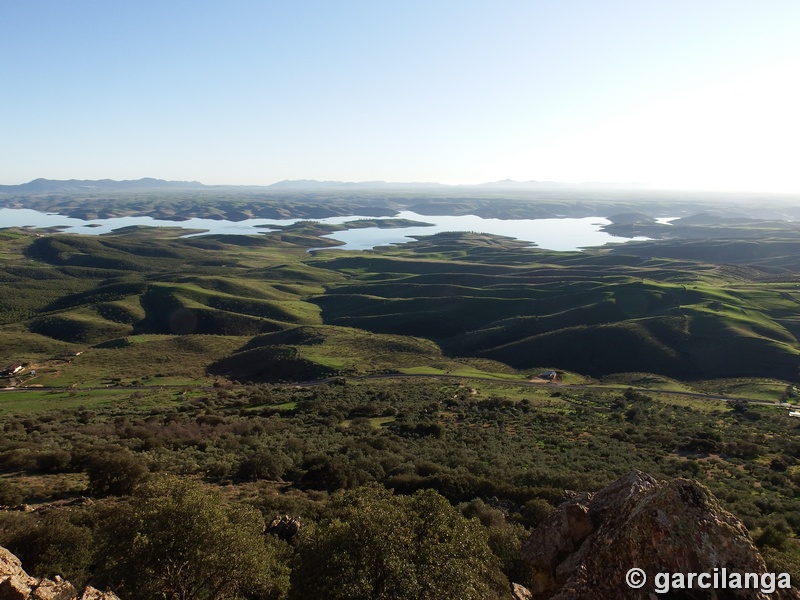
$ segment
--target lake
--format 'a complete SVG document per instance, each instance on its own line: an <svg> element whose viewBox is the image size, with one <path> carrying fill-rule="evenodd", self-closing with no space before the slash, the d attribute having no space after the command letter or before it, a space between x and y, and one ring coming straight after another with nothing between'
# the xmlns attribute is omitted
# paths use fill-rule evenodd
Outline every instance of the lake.
<svg viewBox="0 0 800 600"><path fill-rule="evenodd" d="M559 251L567 251L613 243L644 240L648 238L623 238L610 235L599 229L611 222L601 217L529 219L504 220L467 215L463 216L421 215L408 211L403 211L390 218L412 220L432 224L426 227L386 228L364 228L339 231L325 236L344 243L335 249L364 250L383 245L404 243L410 241L412 236L429 235L442 232L465 231L512 237L535 244L540 248ZM234 221L194 218L181 221L156 220L145 216L86 220L25 209L0 208L0 227L14 227L59 228L64 232L94 235L109 233L117 229L131 226L174 227L205 230L202 234L193 233L188 235L221 234L257 234L272 230L269 225L289 225L304 219L277 220L271 219L253 219ZM374 218L354 215L317 219L319 223L338 224L360 219Z"/></svg>

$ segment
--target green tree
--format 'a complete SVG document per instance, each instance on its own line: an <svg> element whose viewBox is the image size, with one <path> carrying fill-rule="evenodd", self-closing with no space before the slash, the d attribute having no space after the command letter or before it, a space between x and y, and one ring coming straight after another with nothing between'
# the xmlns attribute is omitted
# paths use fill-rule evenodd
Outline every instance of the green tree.
<svg viewBox="0 0 800 600"><path fill-rule="evenodd" d="M145 481L149 474L147 466L142 458L125 449L115 449L100 453L90 459L86 468L89 480L88 492L96 496L119 495L127 495L133 492L136 487Z"/></svg>
<svg viewBox="0 0 800 600"><path fill-rule="evenodd" d="M94 541L92 529L82 522L85 514L81 511L71 511L56 510L45 513L43 517L20 527L10 539L3 541L23 562L27 571L36 577L51 577L61 575L77 586L85 584L89 576L93 558Z"/></svg>
<svg viewBox="0 0 800 600"><path fill-rule="evenodd" d="M4 479L0 479L0 505L5 506L15 506L22 503L24 498L24 494L18 485Z"/></svg>
<svg viewBox="0 0 800 600"><path fill-rule="evenodd" d="M277 480L281 479L291 465L291 460L283 452L266 449L260 449L242 460L237 471L237 477L247 480L257 480L262 479L273 480Z"/></svg>
<svg viewBox="0 0 800 600"><path fill-rule="evenodd" d="M160 475L139 488L129 504L114 508L103 529L107 538L99 554L104 558L102 584L109 585L122 596L132 600L160 598L167 600L207 600L240 599L263 600L284 598L288 587L288 569L281 555L285 549L279 541L263 534L264 522L260 513L250 506L228 504L219 493L206 490L198 483Z"/></svg>
<svg viewBox="0 0 800 600"><path fill-rule="evenodd" d="M430 600L444 598L456 598L464 600L485 600L504 597L508 585L488 545L486 533L478 521L465 519L439 494L430 490L419 491L412 496L394 496L382 487L370 486L347 493L333 507L334 517L300 533L299 562L292 574L292 598L324 598L331 600Z"/></svg>

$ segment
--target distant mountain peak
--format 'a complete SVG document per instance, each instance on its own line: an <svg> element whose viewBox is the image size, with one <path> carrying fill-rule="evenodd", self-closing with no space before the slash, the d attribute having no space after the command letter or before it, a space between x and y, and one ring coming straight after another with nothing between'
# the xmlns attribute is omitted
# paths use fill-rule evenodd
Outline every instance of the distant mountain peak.
<svg viewBox="0 0 800 600"><path fill-rule="evenodd" d="M642 184L611 184L589 183L573 184L560 182L531 180L521 181L507 179L477 184L443 184L435 182L389 182L381 180L359 181L341 181L308 179L286 180L263 186L257 185L206 185L197 181L175 181L146 177L134 180L115 180L111 179L89 180L55 180L40 178L18 185L0 185L0 193L34 194L41 193L70 193L116 191L242 188L282 191L296 191L353 190L408 190L443 189L464 190L475 189L522 190L579 188L616 189L630 189L638 187L647 187Z"/></svg>
<svg viewBox="0 0 800 600"><path fill-rule="evenodd" d="M135 180L114 180L110 179L92 180L80 180L76 179L64 180L52 180L44 178L37 178L27 183L16 185L0 185L0 192L14 193L78 192L159 189L198 189L208 187L197 181L171 181L147 177Z"/></svg>

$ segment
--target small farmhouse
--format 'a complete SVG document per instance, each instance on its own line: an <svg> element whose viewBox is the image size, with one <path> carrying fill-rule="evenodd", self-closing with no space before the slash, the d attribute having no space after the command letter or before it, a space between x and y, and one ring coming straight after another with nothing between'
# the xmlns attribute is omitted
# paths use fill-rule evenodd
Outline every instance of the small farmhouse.
<svg viewBox="0 0 800 600"><path fill-rule="evenodd" d="M547 381L554 382L563 382L564 371L552 370L550 371L546 371L538 375L539 378Z"/></svg>
<svg viewBox="0 0 800 600"><path fill-rule="evenodd" d="M21 363L14 363L0 370L0 377L10 377L23 371L25 369Z"/></svg>

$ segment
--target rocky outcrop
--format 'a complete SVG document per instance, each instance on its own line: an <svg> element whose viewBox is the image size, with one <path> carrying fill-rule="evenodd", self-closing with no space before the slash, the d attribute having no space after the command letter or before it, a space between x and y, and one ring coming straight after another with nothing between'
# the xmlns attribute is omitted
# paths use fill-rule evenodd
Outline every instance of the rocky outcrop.
<svg viewBox="0 0 800 600"><path fill-rule="evenodd" d="M800 599L797 591L777 589L771 596L763 592L760 583L756 589L731 589L729 574L734 572L764 574L768 569L742 522L720 507L715 498L703 487L693 481L682 479L660 482L637 470L596 493L578 495L562 503L537 528L523 545L522 555L533 571L531 591L535 599L568 600L649 599L668 597L690 600ZM626 583L626 576L633 567L641 568L646 576L646 584L635 590ZM689 585L688 573L709 573L712 578L701 583L712 583L716 590L701 588L696 580ZM684 574L684 581L666 581L661 573ZM664 590L668 583L670 592Z"/></svg>
<svg viewBox="0 0 800 600"><path fill-rule="evenodd" d="M291 517L288 515L276 516L265 528L265 533L274 535L283 540L289 540L296 536L302 525L300 517Z"/></svg>
<svg viewBox="0 0 800 600"><path fill-rule="evenodd" d="M533 596L529 590L520 584L511 583L512 600L533 600Z"/></svg>
<svg viewBox="0 0 800 600"><path fill-rule="evenodd" d="M20 561L13 553L0 546L0 600L120 600L117 596L110 592L102 592L91 587L87 587L84 591L79 594L72 584L57 576L52 579L39 579L29 576L23 569Z"/></svg>

